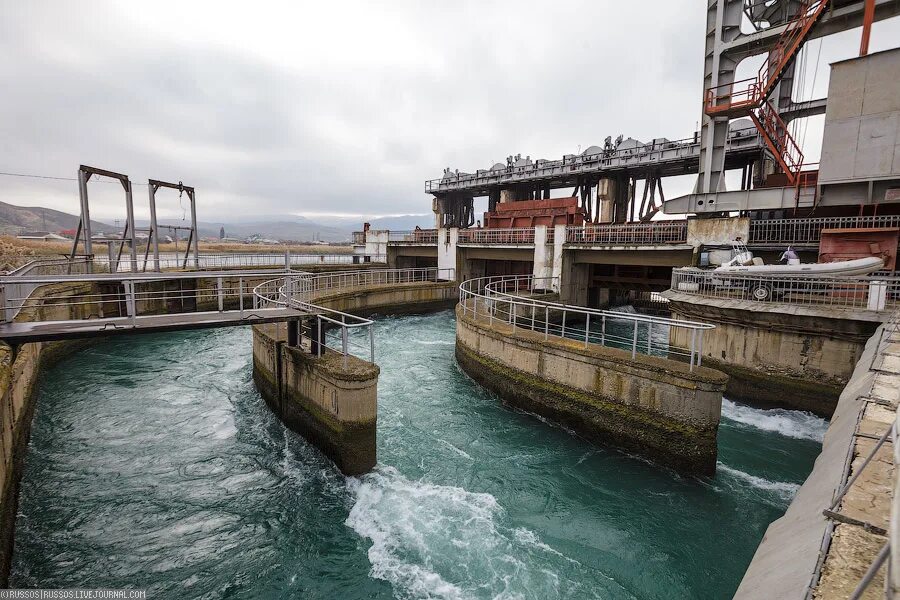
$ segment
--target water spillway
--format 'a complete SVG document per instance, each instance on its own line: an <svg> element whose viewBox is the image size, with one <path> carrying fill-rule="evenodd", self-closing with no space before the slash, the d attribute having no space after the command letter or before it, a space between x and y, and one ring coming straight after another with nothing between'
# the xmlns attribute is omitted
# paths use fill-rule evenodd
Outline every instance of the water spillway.
<svg viewBox="0 0 900 600"><path fill-rule="evenodd" d="M462 598L728 598L733 593L768 523L781 514L817 456L826 422L803 412L759 410L725 401L719 435L719 464L715 478L687 478L616 451L594 445L527 414L510 410L459 372L453 358L455 338L452 310L429 315L381 318L376 327L379 366L378 469L362 478L345 478L315 449L283 426L268 410L252 383L249 327L103 340L60 362L42 375L21 493L11 585L55 587L82 585L145 587L159 597Z"/></svg>

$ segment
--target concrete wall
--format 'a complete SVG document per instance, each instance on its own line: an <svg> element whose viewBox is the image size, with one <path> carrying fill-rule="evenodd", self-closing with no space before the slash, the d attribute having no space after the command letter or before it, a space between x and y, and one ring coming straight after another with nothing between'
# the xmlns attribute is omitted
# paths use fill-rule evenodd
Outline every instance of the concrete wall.
<svg viewBox="0 0 900 600"><path fill-rule="evenodd" d="M0 342L0 586L6 587L10 566L19 487L34 409L33 389L41 367L62 354L77 347L71 343L38 343L24 344L15 348ZM103 308L89 295L94 291L91 286L82 284L60 284L37 289L26 304L29 308L18 315L16 320L22 322L33 318L54 319L70 319L85 318L91 314L99 314ZM50 294L79 298L85 303L75 306L46 306L43 299Z"/></svg>
<svg viewBox="0 0 900 600"><path fill-rule="evenodd" d="M695 248L704 245L726 245L739 238L745 242L749 239L750 219L743 217L728 217L730 218L688 219L687 243Z"/></svg>
<svg viewBox="0 0 900 600"><path fill-rule="evenodd" d="M290 429L302 435L333 461L344 474L360 475L372 469L376 463L376 418L378 366L353 357L348 357L348 369L343 369L342 358L337 352L329 351L322 357L314 357L299 348L287 346L276 325L253 326L253 378L267 404Z"/></svg>
<svg viewBox="0 0 900 600"><path fill-rule="evenodd" d="M539 225L535 227L535 241L533 259L533 274L534 278L545 283L549 282L553 274L554 246L546 243L548 235L548 227L545 225Z"/></svg>
<svg viewBox="0 0 900 600"><path fill-rule="evenodd" d="M716 461L716 436L726 375L703 367L689 373L687 365L654 357L642 356L632 360L629 352L595 346L585 349L582 343L561 338L544 339L544 335L483 318L476 321L471 314L465 315L457 306L457 360L467 374L514 406L539 414L564 425L593 440L614 444L685 472L714 474Z"/></svg>
<svg viewBox="0 0 900 600"><path fill-rule="evenodd" d="M672 317L716 324L716 329L705 333L703 340L703 363L730 374L727 395L731 398L757 404L804 410L828 417L833 413L839 395L849 379L865 345L878 323L869 321L835 318L835 311L818 311L806 309L807 314L800 314L785 305L699 298L668 291ZM691 342L684 331L672 331L669 343L688 348Z"/></svg>
<svg viewBox="0 0 900 600"><path fill-rule="evenodd" d="M847 522L831 521L823 515L851 474L857 470L877 439L891 425L898 401L897 368L890 360L900 352L900 338L891 332L897 324L892 323L887 327L880 327L868 341L840 398L823 442L823 447L811 473L800 488L784 515L769 526L736 592L735 599L777 598L803 600L812 587L812 597L822 599L847 598L887 539L877 528L886 529L888 525L891 477L890 444L882 448L842 501L838 511ZM865 598L883 598L883 568L866 593ZM868 532L862 522L870 526Z"/></svg>

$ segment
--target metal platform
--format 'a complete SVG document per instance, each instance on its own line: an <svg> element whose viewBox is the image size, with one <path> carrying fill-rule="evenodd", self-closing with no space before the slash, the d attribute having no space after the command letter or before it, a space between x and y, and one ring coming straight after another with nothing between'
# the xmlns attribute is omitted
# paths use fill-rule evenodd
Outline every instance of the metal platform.
<svg viewBox="0 0 900 600"><path fill-rule="evenodd" d="M500 165L473 173L447 173L443 178L426 181L424 192L437 195L455 192L465 192L475 196L485 196L498 187L527 183L537 183L550 188L567 188L579 184L586 175L603 178L623 174L632 174L640 178L646 177L649 168L657 171L660 176L671 176L698 173L701 141L695 137L682 140L671 141L662 139L645 144L617 148L610 151L594 146L577 155L568 155L559 160L522 161L506 167ZM737 168L758 157L765 145L754 127L731 130L726 144L728 168Z"/></svg>
<svg viewBox="0 0 900 600"><path fill-rule="evenodd" d="M102 337L117 335L161 332L251 325L313 318L318 313L288 308L259 308L242 311L213 311L189 313L152 315L74 320L35 322L14 322L0 324L0 339L11 344Z"/></svg>

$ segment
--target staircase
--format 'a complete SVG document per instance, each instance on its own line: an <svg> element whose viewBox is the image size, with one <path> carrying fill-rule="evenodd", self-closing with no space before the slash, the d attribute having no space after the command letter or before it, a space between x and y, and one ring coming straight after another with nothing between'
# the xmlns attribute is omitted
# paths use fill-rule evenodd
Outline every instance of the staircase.
<svg viewBox="0 0 900 600"><path fill-rule="evenodd" d="M825 10L828 4L827 0L804 1L796 14L787 24L779 39L770 52L768 59L762 66L755 77L708 89L704 104L705 113L712 117L726 117L735 118L750 116L771 151L792 185L797 183L803 158L799 147L790 135L785 124L767 98L780 80L785 70L807 39L811 30Z"/></svg>

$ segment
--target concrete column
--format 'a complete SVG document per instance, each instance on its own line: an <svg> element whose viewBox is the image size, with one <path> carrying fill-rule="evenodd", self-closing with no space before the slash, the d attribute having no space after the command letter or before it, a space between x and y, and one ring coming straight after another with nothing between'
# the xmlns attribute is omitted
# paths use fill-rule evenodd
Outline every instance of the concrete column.
<svg viewBox="0 0 900 600"><path fill-rule="evenodd" d="M550 278L552 276L553 264L553 246L547 247L547 238L548 226L544 225L536 225L535 230L533 268L533 275L535 279L534 286L539 289L550 289L551 285Z"/></svg>
<svg viewBox="0 0 900 600"><path fill-rule="evenodd" d="M560 293L560 300L562 303L581 306L587 306L590 269L590 264L574 263L575 251L564 252L561 266Z"/></svg>
<svg viewBox="0 0 900 600"><path fill-rule="evenodd" d="M457 279L457 246L459 230L457 227L448 229L438 229L438 241L437 245L439 278L456 281Z"/></svg>
<svg viewBox="0 0 900 600"><path fill-rule="evenodd" d="M365 247L365 254L371 256L386 257L389 235L389 231L385 230L370 230L366 232Z"/></svg>
<svg viewBox="0 0 900 600"><path fill-rule="evenodd" d="M566 225L562 224L554 225L554 243L553 248L552 271L551 275L554 279L554 291L559 293L562 282L562 272L564 245L565 243Z"/></svg>
<svg viewBox="0 0 900 600"><path fill-rule="evenodd" d="M608 178L599 180L597 187L597 202L599 206L599 223L610 223L613 221L616 195L616 181Z"/></svg>

